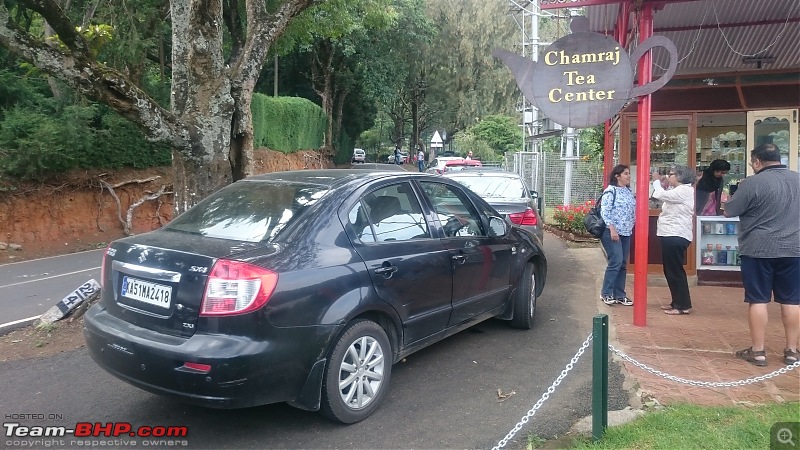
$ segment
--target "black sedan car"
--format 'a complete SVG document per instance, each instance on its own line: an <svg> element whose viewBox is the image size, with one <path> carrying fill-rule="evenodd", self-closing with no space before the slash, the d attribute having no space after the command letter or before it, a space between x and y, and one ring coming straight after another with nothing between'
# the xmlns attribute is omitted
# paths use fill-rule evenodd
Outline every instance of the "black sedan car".
<svg viewBox="0 0 800 450"><path fill-rule="evenodd" d="M538 206L535 199L539 197L537 192L529 190L521 176L515 173L492 168L477 167L457 172L444 173L446 177L457 181L476 193L512 223L535 235L541 243L544 238L541 219L538 212Z"/></svg>
<svg viewBox="0 0 800 450"><path fill-rule="evenodd" d="M387 392L393 363L414 352L491 317L508 320L513 327L528 329L533 323L537 297L543 290L547 269L545 255L533 237L508 225L484 200L454 181L423 173L346 170L280 172L249 178L227 186L178 217L163 229L110 243L104 258L101 299L86 315L84 333L92 358L108 372L142 389L210 407L234 408L279 402L322 413L333 420L351 424L365 418L376 409Z"/></svg>

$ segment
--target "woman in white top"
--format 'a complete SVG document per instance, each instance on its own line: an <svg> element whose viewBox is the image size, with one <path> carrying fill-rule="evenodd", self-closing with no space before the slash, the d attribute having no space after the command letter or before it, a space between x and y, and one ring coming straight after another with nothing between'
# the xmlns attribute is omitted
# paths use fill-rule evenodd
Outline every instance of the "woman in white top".
<svg viewBox="0 0 800 450"><path fill-rule="evenodd" d="M695 193L692 185L696 178L696 171L685 166L675 166L668 173L669 190L665 190L659 185L653 184L654 189L653 198L663 201L662 210L657 223L657 236L661 238L663 270L671 293L672 301L669 306L661 306L666 314L675 315L688 314L692 307L686 274L684 267L685 252L693 239L693 220L695 201Z"/></svg>

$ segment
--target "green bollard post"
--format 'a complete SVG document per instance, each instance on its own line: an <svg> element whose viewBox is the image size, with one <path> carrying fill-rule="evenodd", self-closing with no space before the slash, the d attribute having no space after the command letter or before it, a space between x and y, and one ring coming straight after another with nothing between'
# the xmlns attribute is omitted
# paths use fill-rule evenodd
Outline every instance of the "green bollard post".
<svg viewBox="0 0 800 450"><path fill-rule="evenodd" d="M605 314L599 314L593 318L593 365L592 388L592 437L594 442L598 442L602 437L608 422L608 316Z"/></svg>

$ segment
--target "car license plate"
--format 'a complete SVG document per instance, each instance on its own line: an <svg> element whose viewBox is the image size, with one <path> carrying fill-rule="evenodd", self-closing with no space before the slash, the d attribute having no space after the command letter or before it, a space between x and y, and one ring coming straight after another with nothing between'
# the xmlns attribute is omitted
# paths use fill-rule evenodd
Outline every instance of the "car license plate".
<svg viewBox="0 0 800 450"><path fill-rule="evenodd" d="M125 297L163 308L170 309L172 288L173 287L154 283L127 276L123 276L121 295Z"/></svg>

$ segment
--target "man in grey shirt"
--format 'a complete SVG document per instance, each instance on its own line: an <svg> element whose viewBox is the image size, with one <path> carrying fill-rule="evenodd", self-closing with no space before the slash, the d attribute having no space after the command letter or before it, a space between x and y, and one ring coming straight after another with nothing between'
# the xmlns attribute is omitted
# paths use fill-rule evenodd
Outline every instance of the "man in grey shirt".
<svg viewBox="0 0 800 450"><path fill-rule="evenodd" d="M740 216L740 230L738 238L742 277L748 309L748 320L752 346L736 352L736 356L758 366L766 366L765 335L768 318L767 306L773 295L776 303L781 304L781 312L786 338L786 346L784 350L784 364L793 364L798 361L798 338L800 334L800 174L789 170L781 161L779 149L773 144L762 144L751 151L750 163L755 173L741 182L736 192L725 205L724 215L728 217Z"/></svg>

